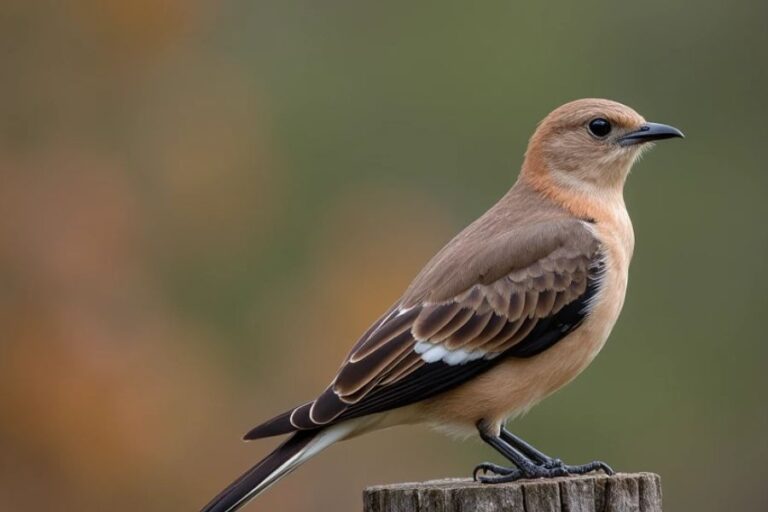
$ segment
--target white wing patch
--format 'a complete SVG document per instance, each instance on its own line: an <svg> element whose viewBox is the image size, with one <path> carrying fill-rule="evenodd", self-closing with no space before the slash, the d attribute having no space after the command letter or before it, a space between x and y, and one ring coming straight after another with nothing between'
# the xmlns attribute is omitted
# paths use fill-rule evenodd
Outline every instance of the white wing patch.
<svg viewBox="0 0 768 512"><path fill-rule="evenodd" d="M441 344L434 344L427 341L418 341L414 347L416 353L421 355L421 359L427 363L434 363L441 360L450 366L461 365L479 359L487 355L487 353L481 350L469 351L462 349L450 350L446 348Z"/></svg>

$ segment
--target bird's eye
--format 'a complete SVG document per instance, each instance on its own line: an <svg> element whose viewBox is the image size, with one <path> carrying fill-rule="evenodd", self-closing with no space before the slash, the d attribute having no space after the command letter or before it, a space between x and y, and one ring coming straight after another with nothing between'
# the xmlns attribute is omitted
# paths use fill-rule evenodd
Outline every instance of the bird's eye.
<svg viewBox="0 0 768 512"><path fill-rule="evenodd" d="M588 125L588 129L591 134L598 138L602 138L606 136L610 133L612 127L609 121L603 118L597 118L590 121Z"/></svg>

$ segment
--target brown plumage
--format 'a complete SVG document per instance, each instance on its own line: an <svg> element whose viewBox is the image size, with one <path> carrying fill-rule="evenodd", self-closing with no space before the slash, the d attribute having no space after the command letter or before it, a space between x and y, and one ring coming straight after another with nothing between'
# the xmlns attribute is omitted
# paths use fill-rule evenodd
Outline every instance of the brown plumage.
<svg viewBox="0 0 768 512"><path fill-rule="evenodd" d="M450 430L480 430L480 434L496 448L503 421L527 409L574 378L592 360L604 343L621 310L626 290L628 267L635 241L622 193L624 182L645 141L683 135L673 128L647 122L629 107L607 100L578 100L556 109L540 124L530 142L519 180L498 203L449 242L420 272L399 300L357 341L328 388L315 399L261 424L246 435L246 440L294 432L303 442L276 470L273 463L256 467L270 467L270 473L252 475L212 502L205 510L233 510L331 442L400 423L428 423ZM512 459L523 471L524 467L513 452Z"/></svg>

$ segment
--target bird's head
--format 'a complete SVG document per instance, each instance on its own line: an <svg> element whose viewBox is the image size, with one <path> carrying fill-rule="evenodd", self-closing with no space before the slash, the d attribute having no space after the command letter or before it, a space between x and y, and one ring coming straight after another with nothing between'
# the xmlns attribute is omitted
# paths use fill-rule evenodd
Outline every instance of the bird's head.
<svg viewBox="0 0 768 512"><path fill-rule="evenodd" d="M641 153L657 140L684 136L681 131L671 126L648 122L634 110L620 103L603 99L581 99L566 104L553 111L540 124L529 142L523 174L536 181L547 181L549 186L573 190L621 190L632 165Z"/></svg>

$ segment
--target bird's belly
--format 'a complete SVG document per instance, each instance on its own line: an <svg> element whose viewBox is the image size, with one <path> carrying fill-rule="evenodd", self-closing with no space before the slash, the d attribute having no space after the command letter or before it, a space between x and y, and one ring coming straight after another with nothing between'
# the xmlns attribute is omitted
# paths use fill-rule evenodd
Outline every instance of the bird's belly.
<svg viewBox="0 0 768 512"><path fill-rule="evenodd" d="M508 358L479 376L446 393L440 395L422 404L421 412L425 420L453 432L470 432L481 419L492 424L500 424L508 418L522 414L538 402L570 382L590 364L605 343L618 317L624 302L627 282L626 269L616 265L608 265L602 283L591 310L577 329L543 352L530 358Z"/></svg>

